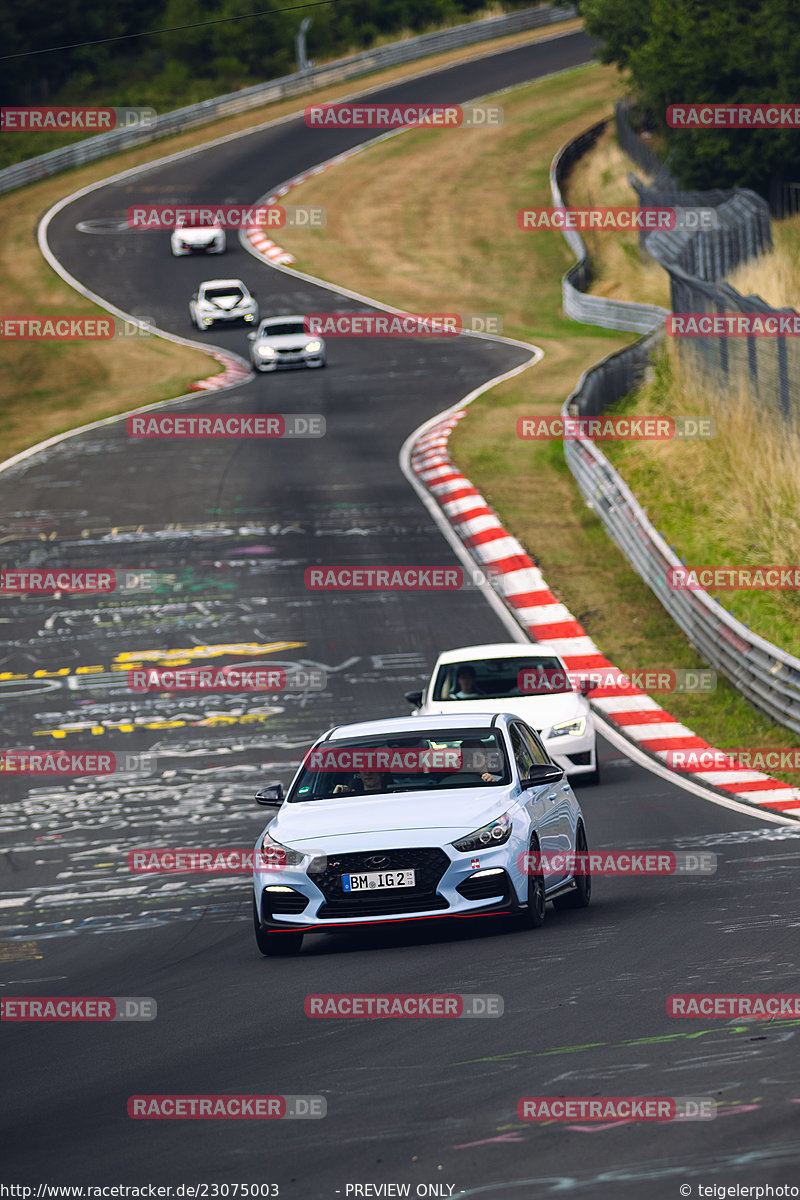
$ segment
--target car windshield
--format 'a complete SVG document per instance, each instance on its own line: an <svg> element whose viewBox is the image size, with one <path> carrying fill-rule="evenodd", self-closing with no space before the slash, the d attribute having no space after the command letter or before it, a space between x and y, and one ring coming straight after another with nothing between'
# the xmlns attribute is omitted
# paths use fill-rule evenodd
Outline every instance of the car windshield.
<svg viewBox="0 0 800 1200"><path fill-rule="evenodd" d="M436 791L504 785L510 782L509 764L498 731L442 729L428 732L422 737L418 732L375 736L344 741L330 740L305 753L303 770L289 794L288 802L304 802L342 796L382 795L413 791Z"/></svg>
<svg viewBox="0 0 800 1200"><path fill-rule="evenodd" d="M287 335L295 335L306 336L306 332L302 321L285 322L273 322L263 322L259 331L260 335L265 337Z"/></svg>
<svg viewBox="0 0 800 1200"><path fill-rule="evenodd" d="M493 659L468 659L442 665L438 671L433 692L434 702L490 699L571 692L575 690L569 674L561 661L553 656L520 655Z"/></svg>
<svg viewBox="0 0 800 1200"><path fill-rule="evenodd" d="M205 289L203 294L206 299L214 301L221 299L229 299L240 300L244 298L244 293L240 287L216 287Z"/></svg>

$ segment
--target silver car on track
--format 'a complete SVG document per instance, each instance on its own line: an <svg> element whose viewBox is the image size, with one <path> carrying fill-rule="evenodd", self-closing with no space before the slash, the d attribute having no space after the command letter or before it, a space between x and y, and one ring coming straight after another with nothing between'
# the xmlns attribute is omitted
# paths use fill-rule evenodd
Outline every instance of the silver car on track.
<svg viewBox="0 0 800 1200"><path fill-rule="evenodd" d="M261 321L258 330L249 334L251 361L254 369L260 372L274 371L278 369L300 367L320 368L326 366L326 347L322 338L307 332L303 316L297 315L267 317Z"/></svg>

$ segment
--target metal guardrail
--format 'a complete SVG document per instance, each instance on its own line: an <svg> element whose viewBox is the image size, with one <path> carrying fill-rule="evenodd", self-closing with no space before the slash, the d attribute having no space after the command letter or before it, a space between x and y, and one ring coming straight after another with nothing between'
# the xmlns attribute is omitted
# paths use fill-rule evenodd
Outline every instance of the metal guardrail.
<svg viewBox="0 0 800 1200"><path fill-rule="evenodd" d="M757 296L745 296L722 280L738 266L773 247L768 201L749 189L698 191L679 191L677 183L663 169L652 184L643 184L633 173L628 176L642 206L713 207L717 219L714 228L696 231L642 232L639 244L669 273L672 312L679 313L778 315L794 312L790 309L776 309ZM676 343L681 358L706 376L718 390L726 394L738 384L755 396L768 419L781 419L786 425L800 421L800 346L796 338L780 335L768 338L751 335L733 338L722 334L716 337L682 338ZM631 103L619 102L615 111L617 136L621 146L643 168L652 171L655 155L628 124Z"/></svg>
<svg viewBox="0 0 800 1200"><path fill-rule="evenodd" d="M142 145L223 118L243 113L272 101L305 93L326 85L353 79L373 71L407 63L428 56L570 19L578 15L571 4L553 3L518 11L407 39L261 84L160 115L147 127L114 130L15 164L0 171L0 194L36 180L101 158L125 149Z"/></svg>
<svg viewBox="0 0 800 1200"><path fill-rule="evenodd" d="M564 441L565 458L585 500L638 575L647 584L702 657L733 684L752 705L786 727L800 734L800 660L751 631L702 590L672 590L667 583L667 570L685 565L648 519L645 511L624 481L593 442ZM661 328L587 370L562 407L562 416L594 416L639 386L645 376L652 351L664 336ZM591 144L591 130L582 136L582 145ZM554 161L563 160L568 147L563 147ZM573 238L565 235L574 250Z"/></svg>
<svg viewBox="0 0 800 1200"><path fill-rule="evenodd" d="M585 441L564 442L566 459L584 498L639 576L645 581L706 662L726 677L752 704L782 725L800 734L800 659L756 635L704 591L672 590L667 583L667 569L685 565L652 524L629 488L594 443ZM657 333L611 357L586 372L562 409L564 415L592 415L633 389L641 380L653 343L661 337Z"/></svg>
<svg viewBox="0 0 800 1200"><path fill-rule="evenodd" d="M578 260L562 278L562 302L565 314L575 320L586 324L627 331L646 333L663 324L669 311L659 306L616 300L589 294L587 290L592 280L591 265L585 243L577 230L563 230L564 237ZM565 208L561 186L573 163L592 146L608 125L608 119L599 122L560 149L551 163L550 174L551 195L554 207Z"/></svg>

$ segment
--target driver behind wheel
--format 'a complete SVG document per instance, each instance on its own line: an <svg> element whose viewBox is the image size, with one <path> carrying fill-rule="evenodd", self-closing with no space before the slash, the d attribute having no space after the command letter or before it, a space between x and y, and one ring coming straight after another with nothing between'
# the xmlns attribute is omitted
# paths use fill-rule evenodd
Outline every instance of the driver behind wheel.
<svg viewBox="0 0 800 1200"><path fill-rule="evenodd" d="M333 790L333 795L357 795L367 793L378 793L388 791L391 781L391 776L386 772L360 771L354 775L350 784L337 784Z"/></svg>

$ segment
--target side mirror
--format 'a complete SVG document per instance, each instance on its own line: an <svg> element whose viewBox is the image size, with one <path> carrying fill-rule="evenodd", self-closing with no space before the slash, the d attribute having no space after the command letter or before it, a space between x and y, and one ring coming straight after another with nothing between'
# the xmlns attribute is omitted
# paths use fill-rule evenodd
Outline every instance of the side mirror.
<svg viewBox="0 0 800 1200"><path fill-rule="evenodd" d="M531 773L525 778L520 781L523 788L536 787L559 782L563 779L564 773L561 768L553 764L532 764Z"/></svg>
<svg viewBox="0 0 800 1200"><path fill-rule="evenodd" d="M256 332L251 332L247 334L247 341L251 341L255 340L257 336Z"/></svg>
<svg viewBox="0 0 800 1200"><path fill-rule="evenodd" d="M279 782L260 789L256 794L255 799L261 805L275 808L280 807L284 799L284 794L282 786Z"/></svg>
<svg viewBox="0 0 800 1200"><path fill-rule="evenodd" d="M580 680L579 692L583 696L585 696L596 688L596 684L591 678L584 678Z"/></svg>
<svg viewBox="0 0 800 1200"><path fill-rule="evenodd" d="M414 707L419 707L422 705L423 693L422 691L410 691L405 693L406 700Z"/></svg>

